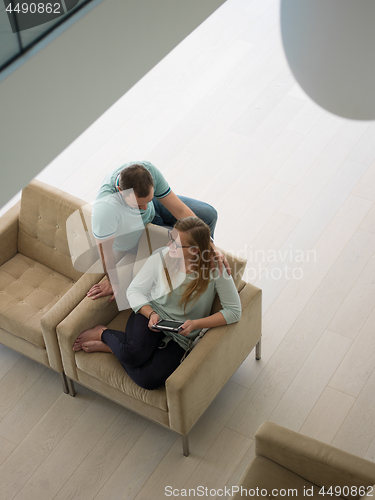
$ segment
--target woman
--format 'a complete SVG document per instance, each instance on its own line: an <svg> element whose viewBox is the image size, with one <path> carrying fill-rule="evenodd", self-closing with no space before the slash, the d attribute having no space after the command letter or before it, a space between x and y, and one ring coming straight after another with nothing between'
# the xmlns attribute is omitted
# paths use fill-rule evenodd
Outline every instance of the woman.
<svg viewBox="0 0 375 500"><path fill-rule="evenodd" d="M154 389L160 386L178 366L183 358L190 349L194 340L202 329L233 323L239 320L241 315L240 299L232 278L224 268L221 277L217 268L211 268L210 228L196 216L178 220L169 235L169 246L151 255L130 285L127 294L128 299L133 311L127 323L125 333L108 329L102 325L83 332L79 335L73 347L75 351L82 349L86 352L101 351L114 353L132 380L145 389ZM184 322L179 333L160 332L152 327L160 319L169 319ZM220 311L211 315L210 311L216 293L218 293L222 307Z"/></svg>

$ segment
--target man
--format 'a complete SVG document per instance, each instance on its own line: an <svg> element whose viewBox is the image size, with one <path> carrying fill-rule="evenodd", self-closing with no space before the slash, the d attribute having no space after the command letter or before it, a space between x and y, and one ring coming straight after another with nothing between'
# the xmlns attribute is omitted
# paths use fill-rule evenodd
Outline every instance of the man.
<svg viewBox="0 0 375 500"><path fill-rule="evenodd" d="M92 220L92 230L97 243L105 271L109 279L92 287L86 295L94 299L111 294L110 302L114 299L119 288L119 281L116 270L116 263L127 253L134 254L139 240L146 224L151 223L158 225L172 227L176 221L189 216L197 216L207 223L210 228L213 237L217 219L217 212L213 207L205 203L185 197L179 197L174 193L161 173L154 165L149 162L144 161L135 163L131 162L124 164L106 177L99 191L93 207ZM224 256L213 246L215 257L219 262L220 270L224 264L230 274L230 268Z"/></svg>

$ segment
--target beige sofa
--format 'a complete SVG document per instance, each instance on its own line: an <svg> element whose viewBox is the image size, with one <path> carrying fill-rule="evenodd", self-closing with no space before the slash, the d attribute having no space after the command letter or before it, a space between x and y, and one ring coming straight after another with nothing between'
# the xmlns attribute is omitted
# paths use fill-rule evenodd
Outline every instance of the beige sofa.
<svg viewBox="0 0 375 500"><path fill-rule="evenodd" d="M257 431L255 437L255 446L256 456L250 463L239 483L238 490L232 500L238 500L247 496L274 498L282 496L300 498L314 498L318 499L342 497L358 499L368 493L372 494L369 499L375 497L375 463L369 461L270 422L264 422ZM332 493L323 495L324 490Z"/></svg>
<svg viewBox="0 0 375 500"><path fill-rule="evenodd" d="M103 274L84 274L73 268L69 251L66 229L66 220L75 211L84 206L85 202L34 179L23 191L21 201L0 218L0 343L56 371L61 373L64 391L68 392L56 335L56 327L84 297L89 287L101 278Z"/></svg>
<svg viewBox="0 0 375 500"><path fill-rule="evenodd" d="M194 349L167 380L165 386L152 391L142 389L129 378L119 362L112 353L97 353L73 352L72 346L79 333L98 324L103 324L113 329L124 330L131 310L119 312L114 302L108 304L108 298L93 300L86 298L57 326L57 333L65 372L73 395L75 394L73 380L149 419L182 435L183 439L183 449L185 456L189 453L187 435L189 431L222 388L256 345L256 358L260 359L261 321L261 290L241 280L242 273L246 262L228 255L242 305L242 317L238 323L210 329ZM166 244L166 229L150 225L141 238L134 273L138 270L145 258L153 251ZM212 312L219 310L220 304L216 296Z"/></svg>

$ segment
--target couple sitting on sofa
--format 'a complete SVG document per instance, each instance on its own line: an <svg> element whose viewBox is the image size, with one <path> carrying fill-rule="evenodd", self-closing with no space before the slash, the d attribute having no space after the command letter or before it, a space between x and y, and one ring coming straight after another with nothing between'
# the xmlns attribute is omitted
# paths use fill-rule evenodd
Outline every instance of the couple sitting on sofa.
<svg viewBox="0 0 375 500"><path fill-rule="evenodd" d="M127 323L125 332L111 330L101 325L80 333L72 350L112 352L118 359L132 380L145 389L154 389L163 384L184 358L202 329L233 323L239 320L241 315L240 300L226 260L213 244L212 237L216 222L216 211L209 205L185 198L179 199L170 189L162 175L152 164L144 162L140 164L128 164L115 171L105 179L94 206L92 222L94 235L97 241L105 270L112 266L111 282L105 281L91 288L87 295L93 299L110 294L112 301L121 290L114 269L113 262L136 246L144 225L150 222L160 225L174 226L170 232L168 246L151 255L128 287L126 294L133 311ZM181 327L176 331L156 329L155 325L161 319L179 320ZM209 315L216 292L223 307L219 312Z"/></svg>

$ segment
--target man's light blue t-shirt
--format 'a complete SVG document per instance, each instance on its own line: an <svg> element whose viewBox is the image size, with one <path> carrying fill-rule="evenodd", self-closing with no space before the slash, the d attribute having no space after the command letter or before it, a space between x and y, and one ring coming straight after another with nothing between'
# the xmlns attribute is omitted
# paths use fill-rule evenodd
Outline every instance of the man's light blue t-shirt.
<svg viewBox="0 0 375 500"><path fill-rule="evenodd" d="M148 203L146 210L141 210L128 206L121 195L116 188L116 183L120 173L125 168L134 164L142 164L150 173L154 182L154 196L157 198L163 198L169 194L171 190L167 182L161 173L154 165L149 162L135 162L129 162L123 165L110 174L106 176L99 191L93 206L92 217L92 228L95 239L102 240L115 236L113 247L114 250L123 251L130 250L136 246L141 236L145 225L153 220L155 216L155 209L152 201Z"/></svg>

